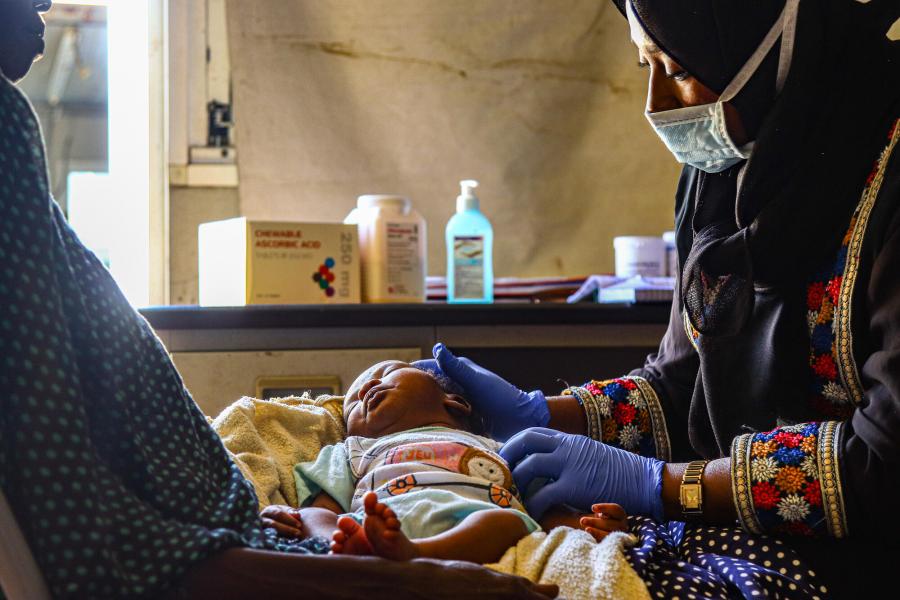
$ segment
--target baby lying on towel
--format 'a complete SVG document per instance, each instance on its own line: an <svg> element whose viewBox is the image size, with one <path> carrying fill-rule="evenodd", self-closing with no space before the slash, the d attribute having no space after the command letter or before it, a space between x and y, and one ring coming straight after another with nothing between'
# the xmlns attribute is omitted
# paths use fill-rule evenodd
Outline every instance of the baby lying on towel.
<svg viewBox="0 0 900 600"><path fill-rule="evenodd" d="M420 557L489 563L499 560L507 549L540 526L523 509L509 469L497 452L502 444L480 435L484 428L471 406L451 381L399 361L385 361L365 370L348 389L344 403L344 415L349 436L344 443L323 448L316 461L296 465L295 477L301 509L271 505L262 512L263 521L284 535L295 537L319 536L332 538L333 553L374 555L402 561ZM615 505L594 505L595 514L582 516L563 508L542 521L545 528L562 524L583 528L599 540L611 531L626 530L625 512Z"/></svg>

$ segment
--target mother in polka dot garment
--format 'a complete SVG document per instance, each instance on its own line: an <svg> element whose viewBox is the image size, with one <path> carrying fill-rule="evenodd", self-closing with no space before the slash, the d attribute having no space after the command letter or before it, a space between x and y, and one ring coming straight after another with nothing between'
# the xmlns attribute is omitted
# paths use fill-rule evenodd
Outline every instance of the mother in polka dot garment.
<svg viewBox="0 0 900 600"><path fill-rule="evenodd" d="M761 594L859 596L876 592L900 562L900 338L900 46L886 35L900 14L897 0L616 0L617 7L628 20L639 66L648 71L647 119L684 167L674 203L679 270L669 326L657 353L629 375L570 388L557 397L523 391L437 344L435 363L466 388L470 398L493 420L495 437L510 438L502 453L512 465L519 489L533 491L526 503L534 517L558 502L585 509L595 502L618 502L633 516L642 541L632 561L657 596L701 594L681 584L693 578L727 583L734 594L752 597ZM529 484L538 479L551 482L537 491ZM743 584L757 580L765 589Z"/></svg>
<svg viewBox="0 0 900 600"><path fill-rule="evenodd" d="M53 598L148 598L171 592L171 598L275 598L324 597L339 580L341 597L407 596L427 588L440 598L544 598L549 589L465 563L396 562L348 557L313 556L328 550L324 539L293 543L262 527L255 494L191 398L167 353L147 323L132 309L101 262L81 244L50 195L43 142L34 111L11 81L21 79L44 49L42 12L50 9L50 0L0 0L0 485Z"/></svg>

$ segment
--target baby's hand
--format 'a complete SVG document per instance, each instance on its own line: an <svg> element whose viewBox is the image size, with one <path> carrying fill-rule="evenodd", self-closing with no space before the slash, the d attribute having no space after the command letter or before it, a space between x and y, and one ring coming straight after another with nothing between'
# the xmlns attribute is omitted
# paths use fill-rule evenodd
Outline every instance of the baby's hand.
<svg viewBox="0 0 900 600"><path fill-rule="evenodd" d="M283 505L270 505L263 509L260 514L261 519L265 528L272 528L276 530L278 534L286 537L299 538L303 538L302 523L299 509Z"/></svg>
<svg viewBox="0 0 900 600"><path fill-rule="evenodd" d="M585 516L580 519L581 528L594 537L597 542L601 541L610 533L616 531L628 531L627 516L623 508L616 504L608 504L602 503L592 505L591 509L595 516Z"/></svg>

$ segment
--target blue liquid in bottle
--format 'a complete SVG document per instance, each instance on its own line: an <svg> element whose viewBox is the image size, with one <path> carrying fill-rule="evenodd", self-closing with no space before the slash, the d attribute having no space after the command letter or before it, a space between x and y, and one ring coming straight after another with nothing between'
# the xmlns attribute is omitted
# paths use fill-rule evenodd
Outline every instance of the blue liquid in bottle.
<svg viewBox="0 0 900 600"><path fill-rule="evenodd" d="M449 221L446 228L447 262L447 302L452 303L493 303L493 279L492 256L493 233L491 225L479 208L479 201L473 190L478 186L478 182L473 180L464 180L460 182L461 192L457 199L457 212Z"/></svg>

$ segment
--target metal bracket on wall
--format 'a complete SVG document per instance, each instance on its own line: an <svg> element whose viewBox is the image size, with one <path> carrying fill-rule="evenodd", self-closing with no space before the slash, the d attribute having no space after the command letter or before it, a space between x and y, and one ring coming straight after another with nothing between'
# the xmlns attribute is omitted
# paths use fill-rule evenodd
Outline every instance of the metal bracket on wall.
<svg viewBox="0 0 900 600"><path fill-rule="evenodd" d="M234 142L233 118L231 98L231 73L225 0L188 0L175 4L170 11L171 80L170 111L170 185L178 187L237 187L239 183Z"/></svg>

